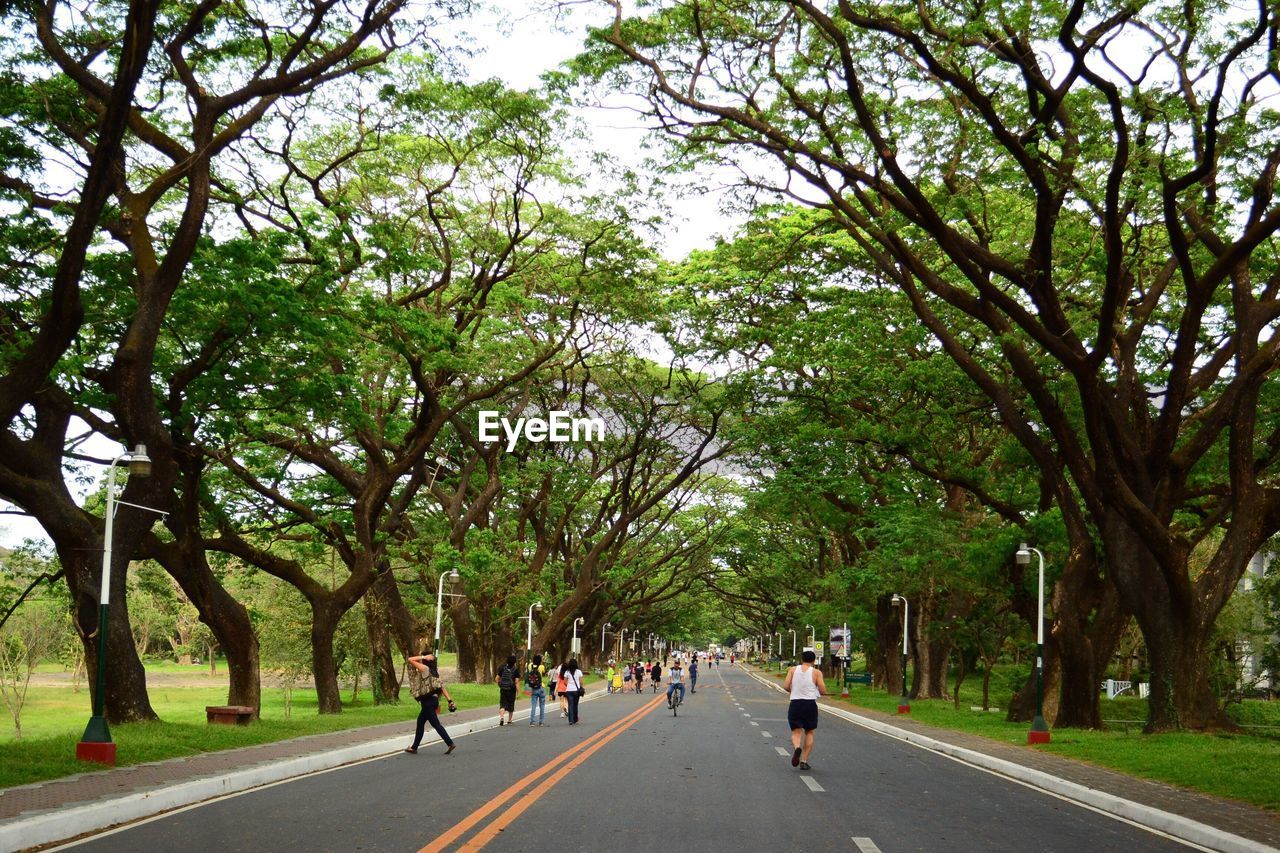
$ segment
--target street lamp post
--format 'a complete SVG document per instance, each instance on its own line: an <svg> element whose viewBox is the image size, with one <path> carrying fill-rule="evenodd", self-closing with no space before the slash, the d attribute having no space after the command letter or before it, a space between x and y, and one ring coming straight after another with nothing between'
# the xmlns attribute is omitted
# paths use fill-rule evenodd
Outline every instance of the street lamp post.
<svg viewBox="0 0 1280 853"><path fill-rule="evenodd" d="M540 612L543 608L542 601L531 604L528 613L527 641L526 646L526 667L532 659L531 649L532 635L532 615L535 609Z"/></svg>
<svg viewBox="0 0 1280 853"><path fill-rule="evenodd" d="M115 496L116 470L121 461L128 460L130 474L142 477L149 476L151 464L144 444L138 444L133 451L123 453L114 458L110 464L107 484L101 584L100 589L95 690L92 716L76 749L77 759L115 766L116 760L116 745L112 740L105 714L105 703L108 620L114 517L117 501Z"/></svg>
<svg viewBox="0 0 1280 853"><path fill-rule="evenodd" d="M806 624L805 627L809 629L810 633L810 641L809 645L816 653L816 630L813 625Z"/></svg>
<svg viewBox="0 0 1280 853"><path fill-rule="evenodd" d="M782 646L782 632L778 630L775 634L777 638L778 642L779 670L781 670L782 666L781 658L783 649Z"/></svg>
<svg viewBox="0 0 1280 853"><path fill-rule="evenodd" d="M903 637L901 657L902 692L897 711L898 714L909 714L910 710L907 683L908 635L909 611L909 603L905 597L899 594L895 594L891 599L893 606L903 605Z"/></svg>
<svg viewBox="0 0 1280 853"><path fill-rule="evenodd" d="M573 635L571 648L572 652L575 656L580 653L579 648L578 629L578 625L585 622L585 617L576 617L573 623Z"/></svg>
<svg viewBox="0 0 1280 853"><path fill-rule="evenodd" d="M601 637L600 648L602 654L607 654L605 642L606 632L608 628L613 626L611 622L606 622L602 625L601 632Z"/></svg>
<svg viewBox="0 0 1280 853"><path fill-rule="evenodd" d="M1027 744L1040 744L1050 742L1050 731L1043 717L1043 657L1044 635L1044 556L1038 549L1029 547L1027 543L1022 543L1020 548L1016 553L1016 562L1020 565L1029 565L1031 552L1036 553L1039 559L1037 627L1037 639L1035 664L1036 670L1036 713L1027 738Z"/></svg>
<svg viewBox="0 0 1280 853"><path fill-rule="evenodd" d="M797 633L794 629L789 629L792 635L793 643L793 647L792 660L794 664L796 658Z"/></svg>
<svg viewBox="0 0 1280 853"><path fill-rule="evenodd" d="M442 572L439 578L433 651L438 657L440 651L439 647L441 638L441 624L443 595L443 585L445 577L449 575L451 584L457 581L460 577L456 568Z"/></svg>

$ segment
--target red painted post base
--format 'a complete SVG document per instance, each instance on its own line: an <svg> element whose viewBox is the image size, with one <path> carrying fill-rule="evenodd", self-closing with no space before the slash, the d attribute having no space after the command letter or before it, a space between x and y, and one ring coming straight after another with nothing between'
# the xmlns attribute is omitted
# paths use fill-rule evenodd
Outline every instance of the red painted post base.
<svg viewBox="0 0 1280 853"><path fill-rule="evenodd" d="M116 763L116 751L117 745L113 742L82 742L77 743L76 754L77 760L94 762L114 767Z"/></svg>
<svg viewBox="0 0 1280 853"><path fill-rule="evenodd" d="M841 698L849 698L850 694L847 685L842 690L841 694Z"/></svg>
<svg viewBox="0 0 1280 853"><path fill-rule="evenodd" d="M897 708L897 714L910 714L910 706L906 704L899 704Z"/></svg>
<svg viewBox="0 0 1280 853"><path fill-rule="evenodd" d="M1032 730L1028 732L1027 743L1031 745L1049 743L1051 733L1048 731L1038 731Z"/></svg>

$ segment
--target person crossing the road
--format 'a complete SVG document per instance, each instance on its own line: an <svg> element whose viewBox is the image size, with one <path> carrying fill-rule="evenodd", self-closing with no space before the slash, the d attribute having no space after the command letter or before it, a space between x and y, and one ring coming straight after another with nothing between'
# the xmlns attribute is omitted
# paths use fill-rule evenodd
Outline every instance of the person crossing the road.
<svg viewBox="0 0 1280 853"><path fill-rule="evenodd" d="M679 660L676 658L668 672L668 683L667 696L668 708L672 707L674 693L678 687L680 697L680 701L683 702L685 689L684 682L684 673Z"/></svg>
<svg viewBox="0 0 1280 853"><path fill-rule="evenodd" d="M815 667L816 655L812 650L802 652L802 663L789 669L782 688L790 693L790 703L788 709L788 725L791 730L793 750L790 764L803 770L810 770L809 762L814 742L814 735L818 722L817 698L827 693L822 673Z"/></svg>
<svg viewBox="0 0 1280 853"><path fill-rule="evenodd" d="M420 712L417 719L415 737L412 745L403 751L415 755L424 736L425 725L429 722L447 747L445 754L453 753L455 744L440 721L438 715L440 696L444 697L448 704L449 711L455 711L456 707L440 676L435 655L424 650L423 654L407 658L407 662L414 666L417 673L416 680L421 685L421 691L415 690L416 697L420 704Z"/></svg>

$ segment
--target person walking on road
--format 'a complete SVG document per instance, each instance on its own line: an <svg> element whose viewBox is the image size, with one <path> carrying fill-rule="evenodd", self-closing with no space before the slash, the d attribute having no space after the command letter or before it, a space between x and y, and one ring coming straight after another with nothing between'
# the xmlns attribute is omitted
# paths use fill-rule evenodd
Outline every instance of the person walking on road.
<svg viewBox="0 0 1280 853"><path fill-rule="evenodd" d="M568 714L568 697L566 691L566 675L567 663L563 662L555 669L556 687L556 691L561 712L561 716L567 718Z"/></svg>
<svg viewBox="0 0 1280 853"><path fill-rule="evenodd" d="M424 735L425 725L429 722L447 747L445 754L453 752L456 745L440 722L438 714L440 698L442 694L448 704L449 712L455 711L456 707L439 675L436 657L424 651L421 655L406 658L414 668L411 679L411 686L414 695L420 704L420 711L416 723L415 737L412 745L403 751L415 755Z"/></svg>
<svg viewBox="0 0 1280 853"><path fill-rule="evenodd" d="M632 666L632 671L634 680L633 684L634 692L637 694L641 693L644 679L645 671L643 667L637 659Z"/></svg>
<svg viewBox="0 0 1280 853"><path fill-rule="evenodd" d="M503 717L504 711L507 716L505 721L508 725L513 724L514 708L519 679L516 663L517 657L513 654L508 656L506 663L499 668L496 679L500 692L499 725L504 725Z"/></svg>
<svg viewBox="0 0 1280 853"><path fill-rule="evenodd" d="M544 686L544 669L541 655L535 655L532 660L532 664L525 676L525 683L530 688L531 704L529 722L530 727L535 725L542 726L545 714L546 692Z"/></svg>
<svg viewBox="0 0 1280 853"><path fill-rule="evenodd" d="M656 660L652 665L649 671L649 676L652 686L653 691L655 694L662 679L662 667Z"/></svg>
<svg viewBox="0 0 1280 853"><path fill-rule="evenodd" d="M614 664L610 662L606 674L606 680L607 694L613 694L613 682L616 672Z"/></svg>
<svg viewBox="0 0 1280 853"><path fill-rule="evenodd" d="M582 694L583 674L579 668L577 659L571 659L564 668L564 690L567 696L569 725L574 725L579 722L578 705Z"/></svg>
<svg viewBox="0 0 1280 853"><path fill-rule="evenodd" d="M810 770L809 762L814 742L814 732L818 724L818 711L817 698L827 694L822 672L815 667L816 655L812 650L802 652L802 663L789 669L782 688L790 693L790 702L788 710L788 724L791 731L793 750L790 764L803 770Z"/></svg>
<svg viewBox="0 0 1280 853"><path fill-rule="evenodd" d="M696 694L696 685L698 673L698 661L696 656L691 659L689 666L690 690L690 694Z"/></svg>

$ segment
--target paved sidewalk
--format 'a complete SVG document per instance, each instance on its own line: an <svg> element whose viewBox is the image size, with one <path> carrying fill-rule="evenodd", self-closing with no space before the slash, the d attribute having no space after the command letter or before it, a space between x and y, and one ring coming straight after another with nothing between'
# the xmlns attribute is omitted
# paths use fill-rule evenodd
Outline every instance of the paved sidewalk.
<svg viewBox="0 0 1280 853"><path fill-rule="evenodd" d="M891 715L840 701L824 699L821 704L909 732L1016 764L1107 794L1187 818L1268 846L1280 848L1280 815L1251 805L1132 776L1025 746L1006 743L981 736L927 725L913 720L908 716Z"/></svg>

